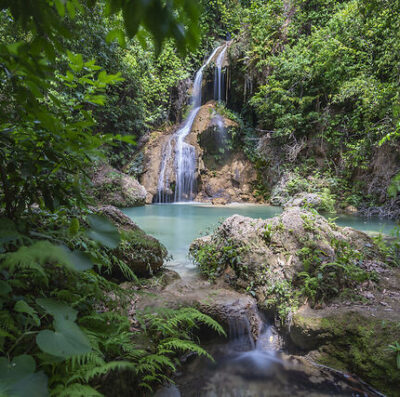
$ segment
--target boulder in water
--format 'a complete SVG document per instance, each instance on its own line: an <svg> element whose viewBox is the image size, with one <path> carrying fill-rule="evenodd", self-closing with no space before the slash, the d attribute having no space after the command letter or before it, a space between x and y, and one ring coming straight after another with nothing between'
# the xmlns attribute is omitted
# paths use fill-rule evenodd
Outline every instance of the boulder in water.
<svg viewBox="0 0 400 397"><path fill-rule="evenodd" d="M189 249L196 259L196 253L206 244L222 255L219 259L221 272L228 266L233 267L235 282L247 285L252 281L256 285L268 284L271 280L280 281L291 281L298 272L304 271L304 248L308 248L321 256L321 260L328 262L335 262L336 254L332 241L340 240L349 244L357 250L362 250L364 254L374 257L380 257L372 240L366 234L350 228L341 228L329 222L320 215L298 207L288 207L280 216L265 220L259 219L254 219L238 215L234 215L225 220L219 228L211 236L203 237L194 241ZM228 252L229 247L229 254L222 254Z"/></svg>

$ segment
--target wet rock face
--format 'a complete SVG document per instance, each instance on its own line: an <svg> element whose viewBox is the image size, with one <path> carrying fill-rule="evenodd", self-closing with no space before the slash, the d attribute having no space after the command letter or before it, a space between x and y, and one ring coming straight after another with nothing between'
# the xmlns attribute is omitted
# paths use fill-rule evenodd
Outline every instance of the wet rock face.
<svg viewBox="0 0 400 397"><path fill-rule="evenodd" d="M199 153L198 170L198 194L195 200L221 205L232 202L255 202L256 200L253 194L254 189L254 185L257 179L257 173L253 165L245 155L239 149L234 147L233 142L234 131L239 127L236 123L229 119L216 113L214 107L214 103L210 102L202 107L193 125L191 143L195 145L197 153Z"/></svg>
<svg viewBox="0 0 400 397"><path fill-rule="evenodd" d="M119 171L106 164L102 164L95 169L92 178L93 193L99 203L107 205L107 204L119 207L131 207L144 205L147 193L145 188L134 178Z"/></svg>
<svg viewBox="0 0 400 397"><path fill-rule="evenodd" d="M167 256L167 250L157 239L147 234L141 229L127 216L114 206L106 206L95 208L96 212L105 216L113 222L118 228L120 232L122 241L117 248L112 251L116 258L124 263L132 270L135 275L145 277L150 276L158 272L162 267ZM119 267L114 264L110 274L108 275L121 281L125 281L126 277L121 271Z"/></svg>

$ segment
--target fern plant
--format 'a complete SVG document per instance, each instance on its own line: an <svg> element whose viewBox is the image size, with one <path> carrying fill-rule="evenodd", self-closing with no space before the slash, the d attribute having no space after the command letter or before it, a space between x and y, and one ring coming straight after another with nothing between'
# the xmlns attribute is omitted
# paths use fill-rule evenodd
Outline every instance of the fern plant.
<svg viewBox="0 0 400 397"><path fill-rule="evenodd" d="M50 223L48 214L39 213L33 218L27 228L29 237L12 226L13 237L0 239L0 351L5 357L0 360L0 390L4 395L24 396L36 386L38 395L65 396L101 396L117 372L121 374L129 373L133 388L151 389L155 383L168 381L179 363L178 356L186 352L191 352L211 358L207 352L198 345L195 332L200 325L210 326L215 332L223 334L223 329L214 320L192 308L182 308L178 310L162 309L144 313L136 313L135 320L128 316L126 310L133 298L133 292L127 291L103 277L99 270L113 263L112 249L119 240L116 229L99 218L88 218L89 214L52 214ZM133 320L140 325L139 329L131 325ZM3 230L1 236L8 236ZM20 386L24 393L18 392Z"/></svg>

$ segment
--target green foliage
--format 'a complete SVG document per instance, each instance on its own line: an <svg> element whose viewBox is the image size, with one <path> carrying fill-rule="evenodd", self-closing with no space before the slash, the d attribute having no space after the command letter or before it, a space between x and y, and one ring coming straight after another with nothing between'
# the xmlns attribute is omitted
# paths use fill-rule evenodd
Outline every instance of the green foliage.
<svg viewBox="0 0 400 397"><path fill-rule="evenodd" d="M377 281L377 275L373 272L368 272L361 267L363 259L361 253L351 248L347 242L332 237L330 242L335 251L335 257L334 261L329 261L328 255L322 251L315 250L311 241L297 253L302 261L305 272L298 273L296 282L300 287L303 294L311 299L312 304L329 300L339 296L348 289L352 289L365 281L370 280Z"/></svg>
<svg viewBox="0 0 400 397"><path fill-rule="evenodd" d="M209 318L194 310L183 309L156 314L145 314L131 321L142 322L134 328L123 309L134 297L102 276L106 270L117 269L127 278L135 280L136 276L125 261L116 256L115 252L133 244L138 247L136 260L157 243L137 233L119 233L109 222L85 209L92 199L86 195L88 181L87 170L94 161L111 151L115 163L122 165L121 147L129 153L135 141L131 134L142 135L150 125L159 124L169 118L174 89L180 80L188 78L208 49L213 37L203 41L201 50L184 58L178 57L199 44L199 33L208 27L198 23L200 10L194 0L137 2L132 0L122 1L40 0L35 2L0 0L0 194L0 350L7 358L0 358L0 394L14 395L101 396L101 381L112 371L131 372L134 385L150 388L155 382L165 381L175 368L179 354L189 351L207 355L194 341L193 331L200 322L222 333L221 328ZM166 255L165 249L158 244L161 263ZM222 13L227 21L228 12L225 6Z"/></svg>
<svg viewBox="0 0 400 397"><path fill-rule="evenodd" d="M0 393L5 396L9 395L14 396L25 396L40 397L48 396L47 383L47 378L43 371L36 372L36 364L34 359L28 355L18 355L10 362L4 357L0 357Z"/></svg>
<svg viewBox="0 0 400 397"><path fill-rule="evenodd" d="M27 103L26 106L31 106L31 113L21 114L22 110L17 108L17 114L1 125L0 140L1 144L0 161L1 190L2 202L8 216L15 219L32 204L37 203L43 208L53 209L60 205L72 206L85 202L80 187L85 185L85 176L81 173L93 158L100 155L99 148L105 139L112 139L104 135L93 135L91 130L95 123L90 110L85 110L85 105L96 103L100 105L104 102L103 92L110 83L115 84L119 79L118 75L107 74L92 62L83 62L82 57L69 53L70 70L64 75L58 75L57 81L65 87L72 87L76 90L73 95L65 98L58 98L50 91L48 95L34 104Z"/></svg>
<svg viewBox="0 0 400 397"><path fill-rule="evenodd" d="M393 229L391 236L386 236L379 234L373 238L375 243L379 249L385 260L385 262L392 266L400 267L400 226L398 226Z"/></svg>
<svg viewBox="0 0 400 397"><path fill-rule="evenodd" d="M388 192L389 197L394 198L395 198L400 191L400 173L397 173L392 179L390 184L388 188Z"/></svg>
<svg viewBox="0 0 400 397"><path fill-rule="evenodd" d="M277 282L269 281L267 284L266 294L267 298L264 303L267 309L274 309L277 313L283 325L286 320L290 319L291 314L295 312L299 304L298 299L299 294L295 292L292 286L291 282L285 280Z"/></svg>
<svg viewBox="0 0 400 397"><path fill-rule="evenodd" d="M318 167L330 171L343 180L352 183L356 172L366 172L370 161L380 144L397 151L399 132L399 93L397 68L399 64L399 20L394 16L400 12L400 3L369 0L365 1L355 0L294 1L289 4L281 0L267 1L254 1L244 10L244 22L241 35L246 56L241 65L242 69L257 85L249 102L256 113L258 126L272 135L272 143L278 147L291 147L305 140L307 149L298 154L297 163L302 163L307 158L318 158ZM371 197L363 197L357 192L353 192L350 204L357 205L363 199L371 201ZM395 180L389 190L389 194L395 193Z"/></svg>
<svg viewBox="0 0 400 397"><path fill-rule="evenodd" d="M96 241L106 247L112 249L116 248L120 242L120 236L118 231L116 227L105 218L97 215L90 215L87 219L88 224L91 228L88 233L88 237Z"/></svg>
<svg viewBox="0 0 400 397"><path fill-rule="evenodd" d="M46 395L48 388L51 395L101 395L102 377L114 371L132 372L133 388L142 387L151 388L154 383L166 380L177 366L177 356L188 351L209 357L207 353L195 343L194 332L201 323L219 333L223 333L222 328L213 320L194 309L165 310L137 313L130 319L137 324L133 327L125 309L133 298L132 293L105 279L93 270L109 266L108 261L112 258L109 239L97 238L104 232L108 238L110 232L115 244L115 229L103 218L89 214L74 212L73 216L68 212L52 215L52 219L40 212L36 217L24 219L30 237L23 233L16 224L12 224L14 232L25 238L1 240L2 252L0 260L0 350L8 359L1 359L0 366L13 369L1 372L0 389L22 397L28 388ZM77 258L66 256L66 252L79 252L87 254L87 260L95 263L97 267L82 269ZM122 233L120 245L124 243L126 236ZM10 227L10 222L1 222Z"/></svg>
<svg viewBox="0 0 400 397"><path fill-rule="evenodd" d="M122 13L126 34L117 29L112 30L107 37L109 41L116 39L123 45L125 41L125 34L129 39L136 35L141 25L151 34L158 49L165 38L172 37L181 51L185 51L189 46L192 50L199 40L197 20L199 16L199 9L193 0L173 1L167 4L157 0L146 3L139 3L132 1L107 0L104 4L104 12L105 16ZM40 0L34 5L24 4L10 0L3 0L0 4L0 10L9 10L12 16L25 31L44 32L50 41L57 41L58 36L71 37L71 33L66 30L65 22L66 16L74 20L79 13L85 12L85 2L80 0L70 0L49 2L45 0ZM94 8L98 1L91 0L86 3L90 9Z"/></svg>
<svg viewBox="0 0 400 397"><path fill-rule="evenodd" d="M192 249L190 254L194 262L199 268L200 272L208 278L214 280L225 270L227 266L230 266L241 275L246 276L246 264L242 263L240 256L247 248L245 247L239 247L233 244L229 240L224 243L219 244L209 243L202 243Z"/></svg>
<svg viewBox="0 0 400 397"><path fill-rule="evenodd" d="M393 344L389 345L389 347L396 355L396 365L399 370L400 370L400 343L396 341Z"/></svg>

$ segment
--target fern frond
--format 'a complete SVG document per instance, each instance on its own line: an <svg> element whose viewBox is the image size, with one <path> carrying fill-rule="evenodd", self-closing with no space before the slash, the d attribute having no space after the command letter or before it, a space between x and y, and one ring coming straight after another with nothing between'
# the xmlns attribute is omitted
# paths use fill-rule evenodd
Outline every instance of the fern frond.
<svg viewBox="0 0 400 397"><path fill-rule="evenodd" d="M59 385L51 391L51 396L54 397L103 397L103 394L100 393L92 387L88 385L83 385L79 383L74 383L64 387L63 385Z"/></svg>
<svg viewBox="0 0 400 397"><path fill-rule="evenodd" d="M214 361L211 355L204 349L195 343L191 341L174 338L170 338L166 340L165 340L160 343L163 349L164 348L172 349L176 351L191 351L196 353L200 356L204 356L208 358L213 361Z"/></svg>
<svg viewBox="0 0 400 397"><path fill-rule="evenodd" d="M125 278L128 280L133 281L138 281L138 279L137 277L130 267L124 262L120 260L118 260L117 259L116 264Z"/></svg>
<svg viewBox="0 0 400 397"><path fill-rule="evenodd" d="M207 315L202 313L196 309L192 308L183 308L178 311L176 315L168 320L168 324L172 325L176 327L187 324L186 325L192 328L196 326L199 322L207 326L217 332L218 334L226 336L226 334L222 326L217 322Z"/></svg>
<svg viewBox="0 0 400 397"><path fill-rule="evenodd" d="M88 368L83 367L80 372L72 376L71 380L86 382L88 382L93 379L99 376L104 375L112 371L124 371L128 370L131 371L136 372L136 366L134 363L127 361L112 361L100 366L88 366Z"/></svg>
<svg viewBox="0 0 400 397"><path fill-rule="evenodd" d="M73 356L66 361L66 365L71 371L75 371L84 366L101 366L105 365L105 362L102 356L97 352L93 350L85 354Z"/></svg>
<svg viewBox="0 0 400 397"><path fill-rule="evenodd" d="M150 365L157 369L161 371L163 367L168 367L173 371L177 370L176 369L176 368L172 361L166 356L158 354L152 354L145 356L139 363L139 369L141 364L148 365Z"/></svg>

